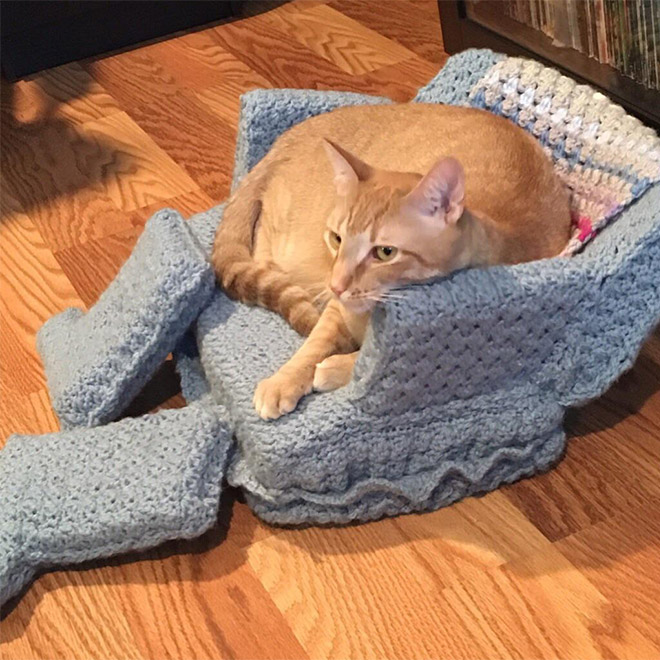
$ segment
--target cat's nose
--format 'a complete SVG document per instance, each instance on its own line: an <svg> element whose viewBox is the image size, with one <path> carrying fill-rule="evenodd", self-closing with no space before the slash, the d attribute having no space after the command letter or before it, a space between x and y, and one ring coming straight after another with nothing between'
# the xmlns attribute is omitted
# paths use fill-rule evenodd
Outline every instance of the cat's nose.
<svg viewBox="0 0 660 660"><path fill-rule="evenodd" d="M344 293L346 289L343 287L334 283L330 285L330 288L335 295L339 298Z"/></svg>

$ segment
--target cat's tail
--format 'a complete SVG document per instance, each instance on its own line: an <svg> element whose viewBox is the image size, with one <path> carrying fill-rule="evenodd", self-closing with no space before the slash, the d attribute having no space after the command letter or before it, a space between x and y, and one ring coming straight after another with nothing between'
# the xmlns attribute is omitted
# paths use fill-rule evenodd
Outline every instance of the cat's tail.
<svg viewBox="0 0 660 660"><path fill-rule="evenodd" d="M270 169L273 164L267 155L244 178L225 208L222 221L216 235L212 255L212 261L218 280L229 297L250 304L257 304L277 312L301 335L308 336L320 315L309 293L301 287L293 284L289 275L272 262L255 262L252 256L253 238L261 210L261 199L267 182Z"/></svg>

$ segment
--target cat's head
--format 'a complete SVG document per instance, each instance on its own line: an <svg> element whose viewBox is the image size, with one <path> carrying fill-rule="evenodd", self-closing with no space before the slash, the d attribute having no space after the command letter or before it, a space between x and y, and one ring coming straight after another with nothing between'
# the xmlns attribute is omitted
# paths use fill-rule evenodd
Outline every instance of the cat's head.
<svg viewBox="0 0 660 660"><path fill-rule="evenodd" d="M334 259L329 287L333 294L349 309L356 312L366 312L378 301L392 296L391 289L406 283L423 280L450 272L456 268L456 256L462 249L463 233L458 223L464 211L464 175L462 165L453 158L442 158L425 174L397 172L373 168L343 148L326 140L324 145L334 173L336 204L328 219L325 235L326 243Z"/></svg>

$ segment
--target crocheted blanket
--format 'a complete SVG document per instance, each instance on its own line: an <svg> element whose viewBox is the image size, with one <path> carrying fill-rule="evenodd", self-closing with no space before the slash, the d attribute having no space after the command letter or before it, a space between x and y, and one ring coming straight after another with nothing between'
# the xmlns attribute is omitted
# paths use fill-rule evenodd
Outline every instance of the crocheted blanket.
<svg viewBox="0 0 660 660"><path fill-rule="evenodd" d="M175 210L163 210L150 219L138 245L109 289L87 313L70 309L47 322L38 339L55 410L69 430L38 437L12 436L0 456L0 603L19 591L39 569L149 546L167 539L200 534L214 522L223 478L242 488L251 507L266 520L282 523L337 523L436 508L550 467L561 455L565 442L562 421L565 408L597 396L633 362L642 342L660 318L660 186L653 186L628 205L584 250L569 259L552 259L511 267L466 270L439 281L412 286L403 297L376 309L351 385L336 392L307 397L294 413L270 424L258 418L250 405L255 384L285 361L301 340L276 314L234 303L213 288L213 276L205 255L222 214L220 206L186 223ZM356 94L293 90L259 90L243 96L235 172L236 182L266 153L277 136L297 122L340 105L389 101ZM486 80L506 59L489 51L468 51L451 58L439 74L415 97L417 102L478 103ZM176 354L189 407L116 422L130 399L177 343ZM194 332L181 339L195 317ZM620 120L642 131L636 120Z"/></svg>
<svg viewBox="0 0 660 660"><path fill-rule="evenodd" d="M487 75L470 90L469 101L471 105L506 117L534 135L553 159L557 173L572 191L573 235L563 254L575 254L623 209L640 196L654 183L660 181L660 140L657 134L591 87L578 84L573 80L535 61L518 58L507 58L494 65Z"/></svg>

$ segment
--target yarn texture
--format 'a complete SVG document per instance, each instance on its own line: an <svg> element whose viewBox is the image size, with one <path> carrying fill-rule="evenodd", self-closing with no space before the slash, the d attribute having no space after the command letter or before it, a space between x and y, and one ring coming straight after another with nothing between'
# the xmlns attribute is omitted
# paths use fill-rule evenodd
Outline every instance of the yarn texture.
<svg viewBox="0 0 660 660"><path fill-rule="evenodd" d="M660 137L650 128L645 126L602 94L534 61L520 58L506 58L495 65L484 78L471 89L469 104L508 118L534 135L544 147L546 152L553 160L557 174L572 191L573 235L563 254L567 256L578 251L624 208L641 195L654 183L660 182Z"/></svg>
<svg viewBox="0 0 660 660"><path fill-rule="evenodd" d="M177 212L165 209L152 218L115 281L88 312L68 310L48 321L37 337L55 409L67 431L39 436L12 436L0 454L0 603L17 593L40 569L147 547L168 539L198 535L214 522L223 480L242 489L250 506L262 519L280 524L344 523L436 508L552 467L566 446L562 425L565 409L597 397L633 363L642 343L660 319L660 192L653 163L657 138L610 103L591 103L596 94L568 84L551 70L484 50L470 50L450 58L438 75L420 91L414 101L475 105L509 117L540 138L573 188L575 208L590 220L590 229L566 250L573 255L519 265L467 270L404 289L402 298L376 308L350 384L338 391L305 397L294 412L271 423L259 419L251 404L255 385L282 365L301 344L301 339L277 314L233 302L215 287L207 258L224 207L218 206L185 222ZM234 184L263 157L279 134L303 119L343 105L391 101L357 94L294 90L258 90L242 96ZM113 422L173 348L188 408ZM555 116L568 103L568 113L547 132L543 125L547 95ZM620 130L636 147L624 158L609 138ZM579 136L598 120L595 144Z"/></svg>
<svg viewBox="0 0 660 660"><path fill-rule="evenodd" d="M178 410L168 410L136 419L129 418L97 428L81 428L38 436L13 435L0 453L0 605L16 594L39 570L151 547L171 539L196 537L212 526L216 519L223 475L231 437L229 428L216 407L195 405Z"/></svg>
<svg viewBox="0 0 660 660"><path fill-rule="evenodd" d="M70 308L48 320L37 334L37 348L43 361L53 406L63 426L94 426L112 421L124 410L175 346L182 333L195 319L212 294L215 284L213 271L181 215L172 209L165 209L156 213L147 223L133 252L109 287L87 313L77 308Z"/></svg>

